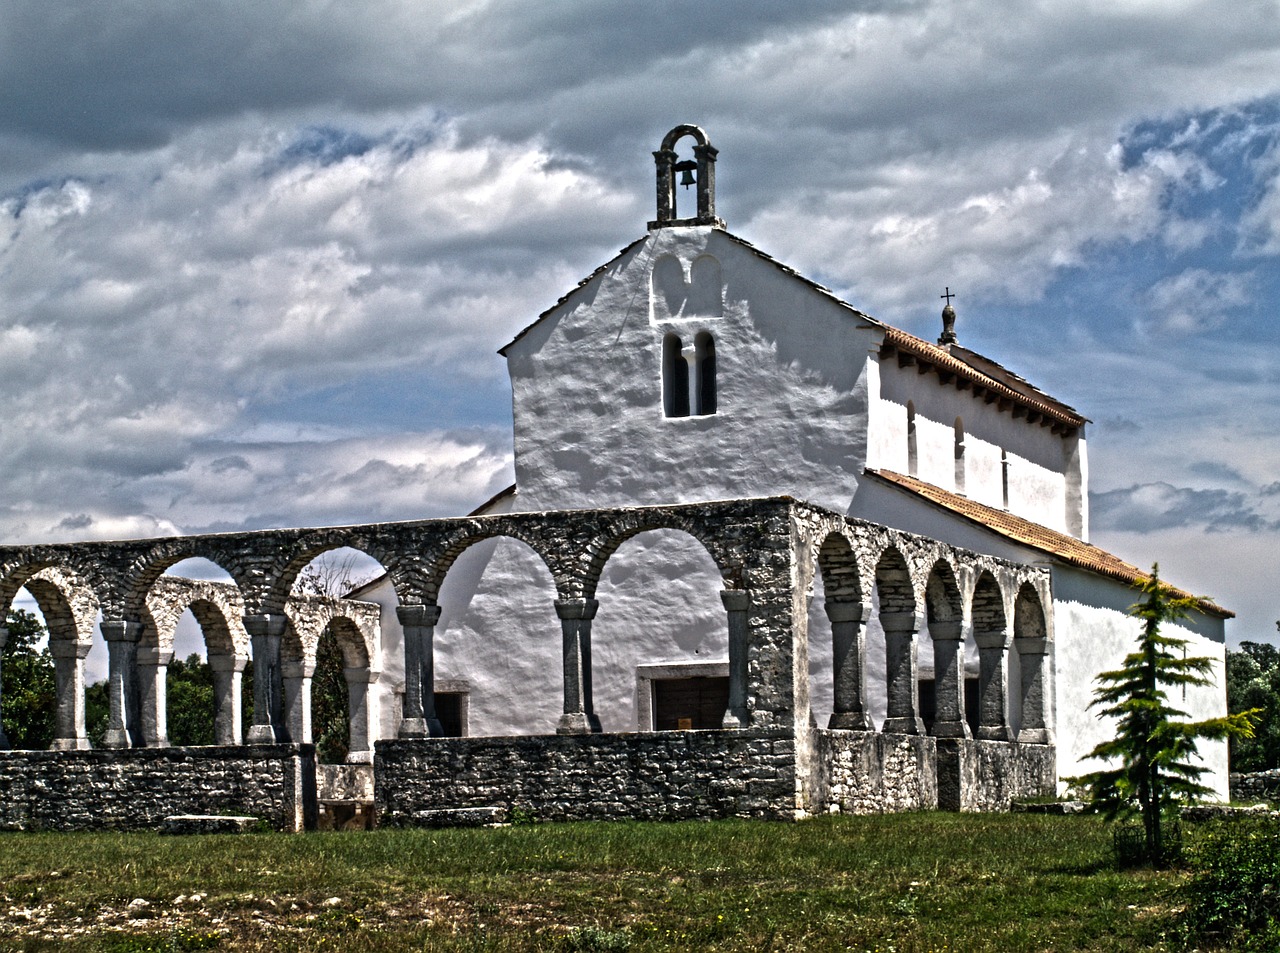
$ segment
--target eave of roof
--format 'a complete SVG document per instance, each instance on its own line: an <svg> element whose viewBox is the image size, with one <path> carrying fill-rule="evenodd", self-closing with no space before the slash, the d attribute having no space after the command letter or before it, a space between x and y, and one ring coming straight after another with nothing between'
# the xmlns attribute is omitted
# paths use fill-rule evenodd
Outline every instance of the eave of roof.
<svg viewBox="0 0 1280 953"><path fill-rule="evenodd" d="M1133 565L1106 551L1068 535L999 509L984 505L913 477L890 471L867 468L867 474L1006 538L1044 553L1067 564L1132 585L1139 585L1150 577ZM1234 617L1235 613L1221 607L1212 601L1170 586L1175 595L1191 598L1206 615L1224 619Z"/></svg>

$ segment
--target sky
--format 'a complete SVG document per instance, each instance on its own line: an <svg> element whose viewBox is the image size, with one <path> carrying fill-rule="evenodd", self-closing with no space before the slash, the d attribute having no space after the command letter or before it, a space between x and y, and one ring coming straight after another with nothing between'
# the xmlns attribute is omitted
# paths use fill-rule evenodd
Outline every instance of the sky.
<svg viewBox="0 0 1280 953"><path fill-rule="evenodd" d="M731 230L876 317L933 340L944 287L955 291L960 341L1017 371L1089 417L1092 542L1238 612L1229 639L1272 639L1280 613L1280 334L1272 315L1280 299L1280 11L1277 0L1055 2L618 2L218 2L6 0L0 11L0 538L14 544L460 515L511 482L510 393L498 347L617 250L642 235L653 212L653 150L675 124L700 124L718 147L717 208Z"/></svg>

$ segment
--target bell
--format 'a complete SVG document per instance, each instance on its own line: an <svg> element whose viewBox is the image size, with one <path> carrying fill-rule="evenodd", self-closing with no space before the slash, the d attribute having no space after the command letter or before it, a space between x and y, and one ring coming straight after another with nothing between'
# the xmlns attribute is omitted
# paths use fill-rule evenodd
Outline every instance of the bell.
<svg viewBox="0 0 1280 953"><path fill-rule="evenodd" d="M679 184L686 188L697 183L694 176L694 171L697 167L695 162L691 160L686 160L675 165L673 170L681 172L681 176Z"/></svg>

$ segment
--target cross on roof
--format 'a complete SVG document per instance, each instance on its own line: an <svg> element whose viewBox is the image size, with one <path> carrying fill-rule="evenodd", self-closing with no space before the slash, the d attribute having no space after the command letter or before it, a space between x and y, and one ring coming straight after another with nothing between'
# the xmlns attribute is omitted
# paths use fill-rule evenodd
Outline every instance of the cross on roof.
<svg viewBox="0 0 1280 953"><path fill-rule="evenodd" d="M950 304L950 299L956 296L949 291L949 286L946 286L946 293L940 297L946 299L948 307Z"/></svg>

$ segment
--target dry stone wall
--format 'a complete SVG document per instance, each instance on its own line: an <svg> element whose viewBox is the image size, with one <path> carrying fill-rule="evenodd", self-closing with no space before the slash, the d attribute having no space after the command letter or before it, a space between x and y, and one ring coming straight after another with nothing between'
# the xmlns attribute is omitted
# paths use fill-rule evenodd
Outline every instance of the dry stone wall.
<svg viewBox="0 0 1280 953"><path fill-rule="evenodd" d="M938 807L945 810L973 812L990 811L1009 811L1012 801L1041 797L1052 797L1056 791L1056 752L1054 746L1047 745L960 739L937 739Z"/></svg>
<svg viewBox="0 0 1280 953"><path fill-rule="evenodd" d="M866 814L933 809L939 805L935 772L935 739L925 736L837 731L814 729L818 777L813 787L812 813Z"/></svg>
<svg viewBox="0 0 1280 953"><path fill-rule="evenodd" d="M790 820L796 816L794 740L784 733L750 729L744 731L688 731L595 735L444 739L378 742L375 757L375 796L379 825L408 826L431 823L434 811L485 808L528 811L539 820L631 819L666 820L738 816Z"/></svg>
<svg viewBox="0 0 1280 953"><path fill-rule="evenodd" d="M300 831L314 826L316 814L315 755L311 745L274 745L270 746L225 746L41 752L21 751L0 753L0 830L160 829L165 817L182 814L235 814L255 816L277 831Z"/></svg>

